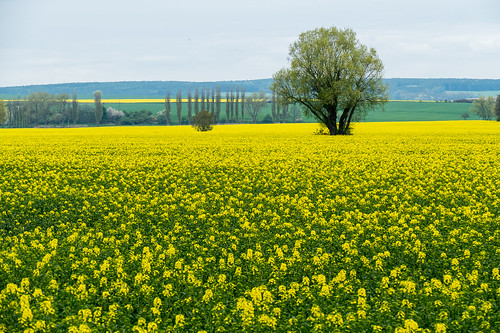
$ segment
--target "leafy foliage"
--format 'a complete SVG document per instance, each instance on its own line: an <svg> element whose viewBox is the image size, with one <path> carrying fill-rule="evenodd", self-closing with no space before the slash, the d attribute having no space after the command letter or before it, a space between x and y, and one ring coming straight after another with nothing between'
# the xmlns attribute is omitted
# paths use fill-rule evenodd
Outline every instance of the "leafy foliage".
<svg viewBox="0 0 500 333"><path fill-rule="evenodd" d="M374 49L370 49L359 43L354 32L350 29L340 30L333 27L329 29L322 28L309 31L301 34L296 42L291 45L289 54L290 62L290 68L281 69L273 77L272 89L280 99L302 105L307 113L311 114L320 122L326 125L331 135L342 134L347 134L355 113L363 113L387 102L388 98L387 88L382 79L383 66Z"/></svg>
<svg viewBox="0 0 500 333"><path fill-rule="evenodd" d="M495 104L495 99L491 96L486 97L482 96L475 100L474 100L470 109L471 112L474 113L479 116L480 119L486 120L490 120L493 115Z"/></svg>
<svg viewBox="0 0 500 333"><path fill-rule="evenodd" d="M246 98L245 104L247 105L247 114L251 117L253 124L257 123L257 120L261 112L266 105L266 99L265 92L263 91L258 92L260 93L255 92Z"/></svg>
<svg viewBox="0 0 500 333"><path fill-rule="evenodd" d="M198 131L209 131L213 129L213 125L215 122L215 117L213 113L205 110L198 112L192 119L193 124L192 126Z"/></svg>
<svg viewBox="0 0 500 333"><path fill-rule="evenodd" d="M152 125L156 123L157 119L150 110L142 110L134 112L124 112L124 117L121 118L119 123L122 125Z"/></svg>
<svg viewBox="0 0 500 333"><path fill-rule="evenodd" d="M109 107L107 108L106 117L106 121L110 123L117 124L120 122L120 121L125 115L123 111L115 109L111 107Z"/></svg>

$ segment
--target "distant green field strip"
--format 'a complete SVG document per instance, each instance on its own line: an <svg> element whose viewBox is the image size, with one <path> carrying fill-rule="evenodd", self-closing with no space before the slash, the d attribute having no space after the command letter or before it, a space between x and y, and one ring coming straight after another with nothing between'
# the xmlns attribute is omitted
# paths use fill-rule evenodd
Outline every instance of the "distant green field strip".
<svg viewBox="0 0 500 333"><path fill-rule="evenodd" d="M469 111L470 103L421 102L405 101L391 101L385 105L384 110L381 108L368 113L365 121L370 122L405 121L461 120L464 113L469 113L471 120L480 119ZM115 108L124 111L132 112L133 111L148 110L155 114L164 109L164 103L105 103L105 106ZM263 119L267 114L271 114L271 106L269 102L259 115L259 120ZM182 116L187 117L187 103L183 103L182 108ZM225 119L225 102L221 106L221 119ZM315 120L310 117L300 116L304 122L314 122ZM172 109L171 114L176 119L176 110L175 103L171 105ZM250 122L249 118L245 116L245 121Z"/></svg>

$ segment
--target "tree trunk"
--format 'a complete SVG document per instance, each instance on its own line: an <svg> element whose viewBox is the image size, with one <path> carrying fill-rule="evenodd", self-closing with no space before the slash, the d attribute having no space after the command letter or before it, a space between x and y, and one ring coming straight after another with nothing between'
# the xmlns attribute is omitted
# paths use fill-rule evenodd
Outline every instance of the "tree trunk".
<svg viewBox="0 0 500 333"><path fill-rule="evenodd" d="M350 108L345 108L343 111L341 116L339 120L339 134L346 134L346 126L349 109Z"/></svg>
<svg viewBox="0 0 500 333"><path fill-rule="evenodd" d="M324 124L325 124L329 131L330 135L336 135L338 134L337 121L337 113L336 106L331 106L327 108L328 112L328 115Z"/></svg>
<svg viewBox="0 0 500 333"><path fill-rule="evenodd" d="M347 122L347 128L348 132L350 128L350 122L351 124L352 117L355 111L356 107L354 107L350 110Z"/></svg>

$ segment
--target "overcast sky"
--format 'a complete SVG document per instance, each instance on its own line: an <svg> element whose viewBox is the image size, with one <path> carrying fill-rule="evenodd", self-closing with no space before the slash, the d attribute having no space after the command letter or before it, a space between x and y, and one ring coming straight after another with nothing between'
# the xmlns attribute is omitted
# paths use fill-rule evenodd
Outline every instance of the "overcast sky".
<svg viewBox="0 0 500 333"><path fill-rule="evenodd" d="M198 81L237 80L269 78L279 69L287 65L288 48L301 32L320 27L352 28L362 43L376 49L385 66L385 77L454 78L500 78L500 0L254 0L250 1L216 0L0 0L0 86L96 81L161 80Z"/></svg>

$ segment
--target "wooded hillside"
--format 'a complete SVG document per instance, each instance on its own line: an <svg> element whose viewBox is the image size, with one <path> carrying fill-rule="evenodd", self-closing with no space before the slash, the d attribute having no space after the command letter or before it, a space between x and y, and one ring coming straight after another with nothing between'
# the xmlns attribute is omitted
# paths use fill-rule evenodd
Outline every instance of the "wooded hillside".
<svg viewBox="0 0 500 333"><path fill-rule="evenodd" d="M260 79L256 80L198 82L176 81L135 81L70 83L5 87L0 87L0 96L4 99L26 96L33 92L43 91L52 94L69 93L76 92L80 98L92 98L94 91L101 90L106 98L123 98L158 97L163 98L168 90L172 92L180 89L186 94L189 89L202 88L214 88L219 85L224 93L231 86L245 87L246 92L257 92L261 90L270 93L269 88L273 79ZM497 95L500 91L500 79L451 79L392 78L383 80L389 84L390 99L397 100L450 100L466 98L475 98L481 95Z"/></svg>

